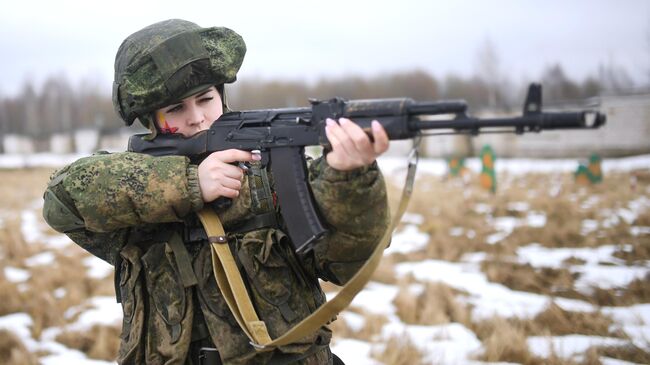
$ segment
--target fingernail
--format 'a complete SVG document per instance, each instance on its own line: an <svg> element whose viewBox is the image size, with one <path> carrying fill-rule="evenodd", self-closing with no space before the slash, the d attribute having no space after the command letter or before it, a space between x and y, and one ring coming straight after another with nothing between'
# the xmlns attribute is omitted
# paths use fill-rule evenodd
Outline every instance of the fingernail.
<svg viewBox="0 0 650 365"><path fill-rule="evenodd" d="M326 121L326 125L328 126L332 126L336 124L336 123L333 119L329 118L327 118Z"/></svg>
<svg viewBox="0 0 650 365"><path fill-rule="evenodd" d="M339 124L346 124L350 122L347 118L340 118L339 120Z"/></svg>
<svg viewBox="0 0 650 365"><path fill-rule="evenodd" d="M252 159L256 161L260 161L262 158L261 154L257 153L253 153L252 155Z"/></svg>

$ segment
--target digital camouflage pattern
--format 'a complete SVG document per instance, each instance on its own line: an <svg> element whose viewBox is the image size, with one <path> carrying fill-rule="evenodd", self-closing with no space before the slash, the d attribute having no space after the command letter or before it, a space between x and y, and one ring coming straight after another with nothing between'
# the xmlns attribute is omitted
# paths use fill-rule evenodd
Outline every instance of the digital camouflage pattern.
<svg viewBox="0 0 650 365"><path fill-rule="evenodd" d="M127 37L118 50L115 61L115 72L113 90L113 103L116 110L128 126L137 118L147 127L150 121L148 115L153 111L193 94L209 85L218 85L234 82L246 51L246 46L241 36L228 28L220 27L202 28L192 22L176 19L172 19L153 24Z"/></svg>
<svg viewBox="0 0 650 365"><path fill-rule="evenodd" d="M158 157L129 153L95 155L75 162L54 175L45 194L44 217L53 228L64 233L86 250L116 266L118 293L125 313L118 362L122 364L189 364L188 347L203 331L218 349L225 364L263 364L280 355L309 353L299 364L328 364L332 362L329 347L331 332L325 327L297 343L269 352L256 352L230 312L214 280L209 246L204 236L194 234L199 221L193 213L201 207L196 168L183 157ZM229 229L263 211L275 209L260 188L260 166L251 166L239 197L218 212L229 236L229 242L260 318L266 322L272 338L278 337L311 313L326 300L318 281L318 277L340 284L346 283L369 256L388 224L388 212L384 182L376 165L350 172L337 171L328 166L323 158L310 164L310 181L315 199L330 227L330 234L317 244L313 255L298 258L292 251L289 239L279 228L267 228L236 234ZM173 233L179 234L191 259L191 268L197 280L197 285L185 285L181 277L183 262L175 255Z"/></svg>
<svg viewBox="0 0 650 365"><path fill-rule="evenodd" d="M131 153L105 154L83 158L65 169L65 176L74 176L74 180L64 177L63 185L68 196L75 204L76 210L83 219L86 228L95 232L104 232L135 225L181 221L181 217L202 207L203 203L200 196L193 194L198 188L198 179L195 165L188 165L185 157L173 156L155 159L145 159L139 154ZM129 211L121 208L130 204L147 209ZM151 201L164 201L172 204L155 206L147 203ZM95 197L89 201L87 197Z"/></svg>

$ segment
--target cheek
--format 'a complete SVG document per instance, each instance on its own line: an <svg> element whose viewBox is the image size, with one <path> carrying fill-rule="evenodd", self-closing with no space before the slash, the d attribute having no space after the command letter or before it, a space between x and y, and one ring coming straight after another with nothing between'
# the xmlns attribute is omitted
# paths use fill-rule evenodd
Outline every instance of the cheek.
<svg viewBox="0 0 650 365"><path fill-rule="evenodd" d="M213 111L212 115L211 115L215 120L219 118L223 113L223 107L221 103L222 102L218 102Z"/></svg>
<svg viewBox="0 0 650 365"><path fill-rule="evenodd" d="M209 124L210 124L219 118L223 113L223 107L220 101L218 103L214 103L206 112L206 118Z"/></svg>

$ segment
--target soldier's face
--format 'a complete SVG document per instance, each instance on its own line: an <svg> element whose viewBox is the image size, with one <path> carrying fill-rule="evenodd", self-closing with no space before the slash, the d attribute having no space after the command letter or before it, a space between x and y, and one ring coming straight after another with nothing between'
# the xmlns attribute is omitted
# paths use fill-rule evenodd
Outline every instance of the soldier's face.
<svg viewBox="0 0 650 365"><path fill-rule="evenodd" d="M223 107L220 95L214 86L209 89L184 99L179 103L169 105L159 109L155 113L155 118L162 133L179 133L186 137L192 136L198 132L209 128L213 122L223 114Z"/></svg>

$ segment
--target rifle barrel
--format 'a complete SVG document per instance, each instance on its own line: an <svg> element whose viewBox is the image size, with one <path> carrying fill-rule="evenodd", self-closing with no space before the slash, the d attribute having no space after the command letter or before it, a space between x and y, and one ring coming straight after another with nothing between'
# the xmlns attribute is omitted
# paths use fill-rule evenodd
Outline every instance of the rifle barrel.
<svg viewBox="0 0 650 365"><path fill-rule="evenodd" d="M555 113L537 113L527 114L519 117L505 118L475 118L464 115L457 116L456 118L447 120L431 120L427 121L409 120L409 129L416 130L447 129L476 131L477 132L482 128L496 128L511 127L520 132L535 132L543 130L558 129L582 129L586 128L595 129L605 124L605 115L597 112L585 111L581 112Z"/></svg>

